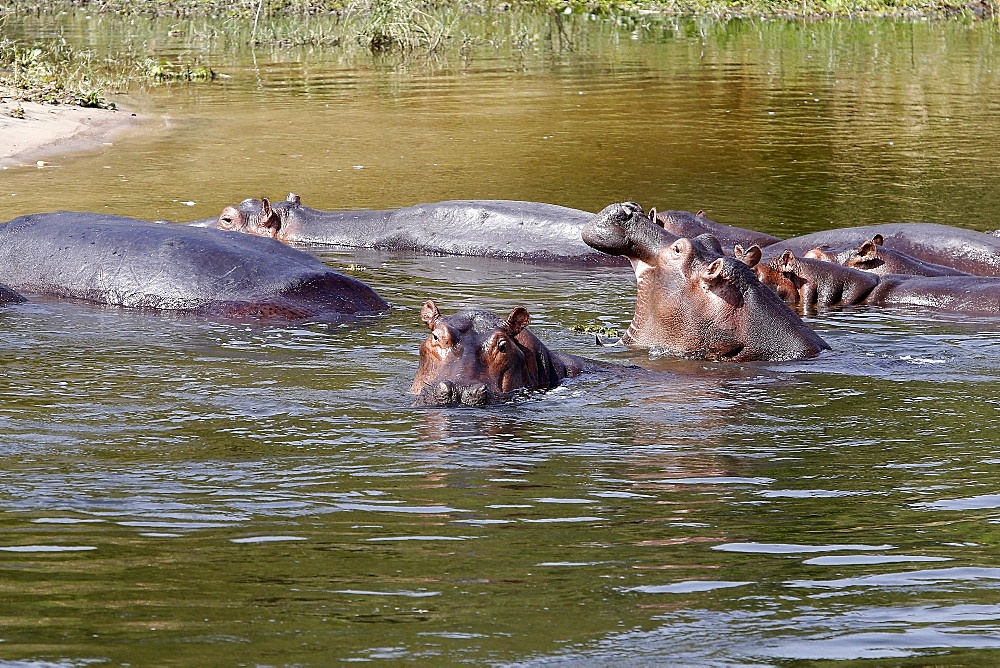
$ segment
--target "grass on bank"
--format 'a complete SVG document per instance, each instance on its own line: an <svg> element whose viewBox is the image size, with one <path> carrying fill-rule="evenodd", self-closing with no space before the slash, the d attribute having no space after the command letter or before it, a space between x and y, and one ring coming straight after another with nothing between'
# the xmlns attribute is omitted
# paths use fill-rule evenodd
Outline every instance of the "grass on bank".
<svg viewBox="0 0 1000 668"><path fill-rule="evenodd" d="M109 13L126 17L171 18L178 34L186 34L195 20L211 20L216 27L201 39L212 40L223 34L230 43L282 46L308 45L320 48L359 48L374 53L399 52L432 54L457 43L464 49L477 39L467 31L458 31L456 25L479 19L487 21L501 12L516 27L518 18L550 14L561 33L563 14L582 13L611 19L659 14L707 16L720 19L751 16L783 17L958 16L973 20L1000 16L1000 0L450 0L5 0L0 7L0 26L6 17L56 15L66 12ZM158 83L166 81L203 81L215 78L213 70L197 63L174 63L158 60L142 49L101 59L88 51L75 49L61 36L28 45L3 36L0 40L0 87L11 90L17 99L95 107L114 107L106 98L108 91L122 91L131 83Z"/></svg>

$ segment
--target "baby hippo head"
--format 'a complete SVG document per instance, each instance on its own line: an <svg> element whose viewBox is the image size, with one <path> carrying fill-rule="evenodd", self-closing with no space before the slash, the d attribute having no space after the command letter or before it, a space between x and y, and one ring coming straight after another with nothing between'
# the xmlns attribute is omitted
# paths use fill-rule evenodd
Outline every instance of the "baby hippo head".
<svg viewBox="0 0 1000 668"><path fill-rule="evenodd" d="M420 362L410 393L417 395L417 405L459 405L480 406L501 401L516 389L548 386L538 376L534 343L544 349L535 337L525 329L530 319L529 313L522 307L514 308L505 320L490 312L478 310L463 311L443 317L433 301L426 301L421 312L421 319L431 331L420 347Z"/></svg>

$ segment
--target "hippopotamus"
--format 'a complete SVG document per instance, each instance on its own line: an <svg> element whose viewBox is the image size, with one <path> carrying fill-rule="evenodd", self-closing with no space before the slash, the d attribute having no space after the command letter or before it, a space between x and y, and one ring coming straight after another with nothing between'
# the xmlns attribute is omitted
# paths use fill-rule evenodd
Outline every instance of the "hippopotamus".
<svg viewBox="0 0 1000 668"><path fill-rule="evenodd" d="M765 261L780 256L785 249L799 257L810 256L842 263L853 261L856 268L883 273L909 273L928 276L972 274L986 276L1000 276L1000 241L996 234L931 223L893 223L828 230L783 240L773 236L738 227L717 223L705 217L703 211L693 214L681 211L663 211L656 214L657 221L668 231L679 236L693 236L707 232L717 237L727 251L737 245L747 248L753 245L761 247ZM876 260L867 260L862 257L872 249L865 246L870 242L878 246Z"/></svg>
<svg viewBox="0 0 1000 668"><path fill-rule="evenodd" d="M923 261L903 252L883 248L884 240L881 234L877 234L859 246L835 247L827 244L811 249L805 253L803 257L821 260L880 275L893 274L903 274L919 276L952 276L969 275L968 273L946 266ZM782 244L775 244L770 248L783 248Z"/></svg>
<svg viewBox="0 0 1000 668"><path fill-rule="evenodd" d="M594 214L557 205L509 200L456 200L385 210L325 211L304 206L298 194L290 193L285 201L272 203L267 199L248 199L235 206L226 206L214 225L220 229L243 232L290 242L299 242L439 254L489 257L523 262L589 264L614 264L618 262L587 247L581 240L581 229Z"/></svg>
<svg viewBox="0 0 1000 668"><path fill-rule="evenodd" d="M737 245L747 248L753 245L761 247L765 261L780 256L784 250L789 250L797 257L810 256L836 262L879 273L910 273L929 276L971 274L985 276L1000 276L1000 238L992 234L932 223L892 223L827 230L783 240L746 229L717 223L697 214L670 211L657 214L658 221L669 231L680 236L708 233L719 238L727 250ZM879 246L874 260L863 257L872 251L870 243Z"/></svg>
<svg viewBox="0 0 1000 668"><path fill-rule="evenodd" d="M923 276L899 274L880 275L812 258L799 258L787 249L779 256L762 261L759 249L752 247L743 256L743 261L754 269L760 281L771 288L786 302L803 308L857 305L872 305L883 306L906 305L934 307L945 310L979 315L1000 314L1000 278L969 275L951 276Z"/></svg>
<svg viewBox="0 0 1000 668"><path fill-rule="evenodd" d="M418 368L409 393L417 395L417 405L459 405L480 406L504 400L518 389L548 389L559 385L563 379L577 375L588 367L583 358L550 350L527 328L531 316L525 308L516 306L504 320L488 310L465 310L443 317L434 301L427 300L421 309L421 320L431 331L420 347Z"/></svg>
<svg viewBox="0 0 1000 668"><path fill-rule="evenodd" d="M236 318L327 318L384 311L389 305L364 283L336 272L309 254L270 239L230 234L217 230L157 223L111 215L65 212L20 216L0 226L0 281L25 294L41 294L124 307L178 310Z"/></svg>
<svg viewBox="0 0 1000 668"><path fill-rule="evenodd" d="M680 237L695 237L704 234L710 234L720 241L722 247L728 249L738 245L748 247L754 245L764 247L780 241L778 237L755 231L718 223L707 218L704 211L700 210L696 213L674 210L657 211L652 208L647 216L670 233Z"/></svg>
<svg viewBox="0 0 1000 668"><path fill-rule="evenodd" d="M700 235L693 238L679 237L658 226L634 202L607 206L584 228L583 239L589 245L602 252L628 257L634 267L637 283L637 296L633 320L620 342L627 345L661 347L680 355L716 360L745 361L779 361L812 357L829 348L828 344L814 332L771 290L765 287L745 264L723 254L719 241L711 235Z"/></svg>
<svg viewBox="0 0 1000 668"><path fill-rule="evenodd" d="M0 306L4 305L24 302L26 299L21 295L7 286L0 284Z"/></svg>

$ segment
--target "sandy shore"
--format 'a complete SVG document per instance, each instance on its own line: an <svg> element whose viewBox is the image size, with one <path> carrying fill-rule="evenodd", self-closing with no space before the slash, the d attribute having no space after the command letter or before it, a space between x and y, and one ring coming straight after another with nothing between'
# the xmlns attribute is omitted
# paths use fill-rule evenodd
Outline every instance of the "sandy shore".
<svg viewBox="0 0 1000 668"><path fill-rule="evenodd" d="M94 150L110 143L113 137L120 132L137 124L140 119L130 111L86 108L68 105L55 105L16 101L7 90L0 89L0 169L24 166L34 166L46 161L82 151ZM16 118L10 114L19 108L23 109L24 118Z"/></svg>

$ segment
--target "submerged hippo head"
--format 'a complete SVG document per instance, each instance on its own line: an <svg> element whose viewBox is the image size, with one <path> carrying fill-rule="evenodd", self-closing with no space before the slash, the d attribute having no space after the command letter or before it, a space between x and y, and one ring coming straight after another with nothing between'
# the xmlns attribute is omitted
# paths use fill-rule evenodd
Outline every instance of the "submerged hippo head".
<svg viewBox="0 0 1000 668"><path fill-rule="evenodd" d="M622 340L626 344L666 348L678 354L711 359L739 361L795 359L814 356L828 347L773 291L762 285L746 264L723 255L719 241L708 234L688 239L671 234L654 223L636 203L624 203L607 206L583 230L583 241L602 252L629 257L635 271L637 282L637 297L633 320Z"/></svg>
<svg viewBox="0 0 1000 668"><path fill-rule="evenodd" d="M234 231L283 240L287 237L287 225L291 210L301 204L300 196L290 192L285 201L272 205L268 198L257 199L248 198L236 206L227 206L221 213L216 224L217 228L230 231Z"/></svg>
<svg viewBox="0 0 1000 668"><path fill-rule="evenodd" d="M880 280L877 274L810 257L798 258L788 249L762 263L760 249L755 246L745 251L737 245L735 256L752 268L761 282L775 291L784 302L801 307L853 305L863 303Z"/></svg>
<svg viewBox="0 0 1000 668"><path fill-rule="evenodd" d="M872 238L857 246L852 245L836 247L826 244L815 247L804 254L804 258L815 259L882 276L889 274L904 274L924 276L946 276L969 275L964 272L950 267L924 261L903 252L885 248L883 235L875 233Z"/></svg>
<svg viewBox="0 0 1000 668"><path fill-rule="evenodd" d="M531 316L523 307L514 308L505 320L490 312L473 310L463 311L446 317L441 315L434 301L426 301L421 312L421 319L431 331L420 347L420 362L410 393L418 395L416 403L424 405L484 405L502 400L514 391L523 388L548 388L556 386L563 378L580 372L579 358L550 351L526 328Z"/></svg>

